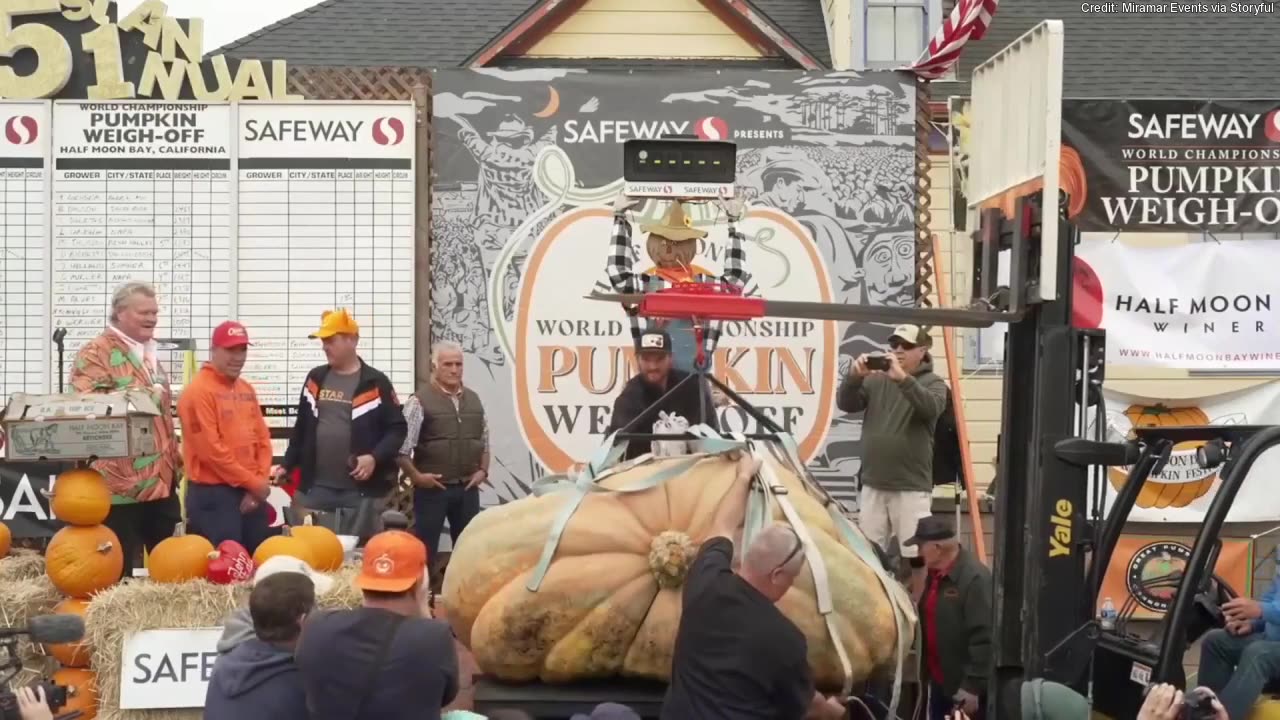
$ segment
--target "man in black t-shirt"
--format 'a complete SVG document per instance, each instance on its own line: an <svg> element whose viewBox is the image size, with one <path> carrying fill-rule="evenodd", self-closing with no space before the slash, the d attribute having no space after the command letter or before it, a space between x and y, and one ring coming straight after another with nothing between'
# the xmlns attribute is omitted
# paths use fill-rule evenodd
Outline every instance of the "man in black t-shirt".
<svg viewBox="0 0 1280 720"><path fill-rule="evenodd" d="M844 707L816 692L807 659L807 645L804 634L776 608L775 604L792 585L804 566L803 543L790 527L776 524L763 529L746 551L739 571L731 569L734 554L732 537L737 537L745 510L751 479L759 465L744 457L735 484L717 508L710 533L696 557L684 582L682 615L674 650L672 675L661 717L665 720L835 720L844 716Z"/></svg>

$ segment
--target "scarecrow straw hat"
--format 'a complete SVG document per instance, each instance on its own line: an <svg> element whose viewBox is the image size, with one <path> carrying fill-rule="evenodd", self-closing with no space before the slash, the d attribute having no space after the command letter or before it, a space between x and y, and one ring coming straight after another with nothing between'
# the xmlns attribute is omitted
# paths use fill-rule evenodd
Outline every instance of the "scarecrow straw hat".
<svg viewBox="0 0 1280 720"><path fill-rule="evenodd" d="M641 231L655 235L676 242L693 240L705 238L708 233L704 230L693 228L691 219L685 214L682 204L678 202L672 202L667 214L660 224L649 224L641 225Z"/></svg>

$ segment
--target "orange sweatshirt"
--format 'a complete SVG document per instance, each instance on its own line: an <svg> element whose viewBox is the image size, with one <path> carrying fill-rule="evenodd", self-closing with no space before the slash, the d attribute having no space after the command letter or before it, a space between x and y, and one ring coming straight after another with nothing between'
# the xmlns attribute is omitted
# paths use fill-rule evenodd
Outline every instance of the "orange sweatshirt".
<svg viewBox="0 0 1280 720"><path fill-rule="evenodd" d="M259 492L266 487L272 462L272 447L268 427L262 414L254 388L243 379L230 380L207 363L182 390L178 405L182 434L182 448L186 473L191 481L202 484L223 484Z"/></svg>

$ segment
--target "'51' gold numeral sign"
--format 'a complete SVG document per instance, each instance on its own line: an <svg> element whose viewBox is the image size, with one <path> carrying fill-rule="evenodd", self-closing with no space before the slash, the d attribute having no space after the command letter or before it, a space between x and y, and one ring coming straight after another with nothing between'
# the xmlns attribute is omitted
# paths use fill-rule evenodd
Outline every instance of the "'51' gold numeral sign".
<svg viewBox="0 0 1280 720"><path fill-rule="evenodd" d="M241 60L233 77L224 55L210 57L214 83L207 83L203 66L203 20L191 19L185 32L177 19L167 15L167 6L159 0L145 0L118 24L109 22L108 9L111 0L0 0L0 58L13 59L20 50L28 49L36 54L35 70L20 76L11 65L0 65L0 98L35 99L58 97L71 78L74 55L68 38L49 25L31 21L14 27L14 18L56 13L73 22L92 19L98 27L79 36L79 49L93 57L94 82L87 87L87 100L107 100L157 96L170 101L180 99L185 88L190 88L190 98L212 102L251 99L300 100L301 96L287 94L287 66L283 60L271 61L270 79L259 60ZM124 78L120 32L139 32L148 52L137 84Z"/></svg>

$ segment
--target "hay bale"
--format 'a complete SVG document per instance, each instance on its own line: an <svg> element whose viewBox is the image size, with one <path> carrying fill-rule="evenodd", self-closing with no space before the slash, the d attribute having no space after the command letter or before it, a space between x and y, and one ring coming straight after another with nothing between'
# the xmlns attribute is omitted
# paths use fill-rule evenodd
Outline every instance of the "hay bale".
<svg viewBox="0 0 1280 720"><path fill-rule="evenodd" d="M9 556L0 558L0 584L18 580L26 580L35 578L45 574L45 563L43 554L33 550L15 549Z"/></svg>
<svg viewBox="0 0 1280 720"><path fill-rule="evenodd" d="M251 587L247 584L225 586L198 580L177 584L162 584L144 580L129 580L95 596L86 612L86 635L93 648L91 664L98 676L99 720L201 720L204 710L197 708L183 709L129 710L119 709L121 656L124 640L131 633L156 629L219 627L227 615L247 602ZM333 590L318 598L318 606L327 609L349 609L359 605L362 598L351 582L359 569L355 567L345 567L332 574L336 580Z"/></svg>
<svg viewBox="0 0 1280 720"><path fill-rule="evenodd" d="M44 573L44 560L40 554L32 551L16 551L11 555L0 560L0 627L21 627L26 625L31 617L51 612L62 598ZM8 684L9 689L24 686L56 669L58 664L25 637L21 636L17 645L18 656L23 664L23 669Z"/></svg>

